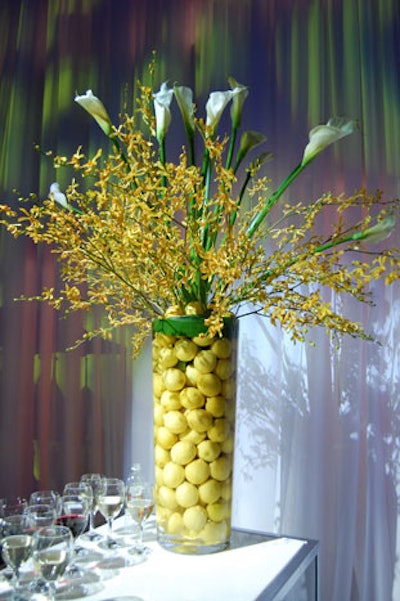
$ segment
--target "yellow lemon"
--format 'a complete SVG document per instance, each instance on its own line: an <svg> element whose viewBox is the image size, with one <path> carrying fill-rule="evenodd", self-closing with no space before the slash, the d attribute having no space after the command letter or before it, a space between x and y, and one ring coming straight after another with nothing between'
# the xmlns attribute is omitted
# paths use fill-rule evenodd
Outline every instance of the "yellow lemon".
<svg viewBox="0 0 400 601"><path fill-rule="evenodd" d="M221 449L220 444L216 442L209 440L204 440L198 444L198 457L208 462L212 462L220 455Z"/></svg>
<svg viewBox="0 0 400 601"><path fill-rule="evenodd" d="M164 466L162 476L163 482L167 487L171 488L175 488L183 482L185 478L185 471L183 467L171 461Z"/></svg>
<svg viewBox="0 0 400 601"><path fill-rule="evenodd" d="M186 508L196 505L198 502L199 494L196 486L190 483L185 481L176 488L176 501L181 507Z"/></svg>
<svg viewBox="0 0 400 601"><path fill-rule="evenodd" d="M178 434L183 433L187 428L187 420L185 416L179 411L170 411L164 414L163 418L164 422L164 426L173 433Z"/></svg>
<svg viewBox="0 0 400 601"><path fill-rule="evenodd" d="M208 350L201 350L195 357L193 363L194 367L202 374L209 373L213 371L217 364L217 357L212 351Z"/></svg>
<svg viewBox="0 0 400 601"><path fill-rule="evenodd" d="M197 345L190 340L182 338L184 339L178 339L175 345L175 354L179 361L188 362L193 360L196 355L198 351Z"/></svg>
<svg viewBox="0 0 400 601"><path fill-rule="evenodd" d="M200 374L197 380L197 386L201 393L207 397L211 397L218 396L221 392L223 385L223 383L217 375L213 373L207 373L205 374Z"/></svg>
<svg viewBox="0 0 400 601"><path fill-rule="evenodd" d="M210 474L210 469L208 463L201 459L197 459L187 464L184 471L185 473L186 480L193 484L198 485L204 483L208 478Z"/></svg>
<svg viewBox="0 0 400 601"><path fill-rule="evenodd" d="M173 445L171 449L171 457L174 462L180 465L185 465L192 461L197 454L197 450L195 445L191 441L187 440L180 440Z"/></svg>
<svg viewBox="0 0 400 601"><path fill-rule="evenodd" d="M180 393L180 401L183 407L187 409L192 409L199 408L203 406L205 402L205 398L203 394L195 387L191 386L186 386Z"/></svg>
<svg viewBox="0 0 400 601"><path fill-rule="evenodd" d="M198 532L203 529L206 524L207 520L207 512L202 506L196 505L185 510L183 517L183 521L184 525L188 530Z"/></svg>
<svg viewBox="0 0 400 601"><path fill-rule="evenodd" d="M163 382L167 390L174 391L178 391L182 389L185 385L186 381L186 377L184 373L179 368L170 367L164 371L163 376Z"/></svg>
<svg viewBox="0 0 400 601"><path fill-rule="evenodd" d="M232 348L231 341L227 338L219 338L212 344L211 349L212 351L218 358L225 359L229 358L231 354Z"/></svg>
<svg viewBox="0 0 400 601"><path fill-rule="evenodd" d="M186 416L189 427L198 432L206 432L213 422L213 418L211 414L203 409L195 409L188 412Z"/></svg>
<svg viewBox="0 0 400 601"><path fill-rule="evenodd" d="M224 481L228 479L231 473L231 462L226 456L221 456L214 461L210 463L210 470L211 476L215 479L219 481Z"/></svg>
<svg viewBox="0 0 400 601"><path fill-rule="evenodd" d="M222 486L221 482L213 479L210 479L205 482L199 486L198 490L200 499L204 504L210 504L216 502L221 496Z"/></svg>

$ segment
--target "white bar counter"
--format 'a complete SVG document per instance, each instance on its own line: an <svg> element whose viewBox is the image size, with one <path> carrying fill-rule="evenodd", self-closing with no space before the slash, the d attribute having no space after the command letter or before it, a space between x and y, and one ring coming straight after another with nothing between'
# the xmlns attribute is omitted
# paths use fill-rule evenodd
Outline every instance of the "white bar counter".
<svg viewBox="0 0 400 601"><path fill-rule="evenodd" d="M110 578L103 581L101 590L95 594L85 598L89 601L219 601L225 599L231 601L281 601L306 571L312 570L311 576L314 581L312 599L318 600L317 564L318 552L318 543L314 541L285 537L278 537L256 532L234 529L232 533L231 546L222 552L199 556L179 554L164 550L155 540L145 541L153 551L144 562L134 566L121 568Z"/></svg>

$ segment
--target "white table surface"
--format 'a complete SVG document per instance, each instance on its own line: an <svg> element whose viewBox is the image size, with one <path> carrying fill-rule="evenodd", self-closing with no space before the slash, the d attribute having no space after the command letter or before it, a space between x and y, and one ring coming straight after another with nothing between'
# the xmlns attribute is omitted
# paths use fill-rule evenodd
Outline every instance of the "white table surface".
<svg viewBox="0 0 400 601"><path fill-rule="evenodd" d="M78 593L61 597L63 599L85 599L92 601L255 601L273 581L272 588L282 592L281 585L288 580L295 581L300 566L300 573L305 570L303 558L308 557L307 564L315 557L316 551L307 549L311 541L285 537L276 537L252 532L236 531L232 540L235 547L220 552L207 555L186 555L164 550L154 539L155 533L154 526L149 524L146 530L145 541L152 551L142 563L127 567L118 567L124 555L129 556L127 550L108 552L98 564L102 569L90 567L92 576L98 574L102 577L94 586L93 594L83 597ZM9 587L4 590L5 582L0 587L0 601L9 600ZM126 531L126 524L121 517L115 531ZM281 594L267 594L263 599L283 598ZM34 595L31 599L43 601L44 595ZM95 550L96 546L91 543L90 548ZM275 588L277 578L281 583ZM134 527L128 525L128 532ZM100 531L104 532L104 527L100 527ZM94 565L88 562L87 567Z"/></svg>
<svg viewBox="0 0 400 601"><path fill-rule="evenodd" d="M95 601L132 601L138 599L142 601L217 601L225 599L232 601L254 601L288 564L307 542L302 540L282 537L244 547L227 550L209 555L197 556L174 553L163 549L155 540L145 542L152 550L146 561L137 565L120 569L116 575L100 584L104 587L98 593L85 598Z"/></svg>

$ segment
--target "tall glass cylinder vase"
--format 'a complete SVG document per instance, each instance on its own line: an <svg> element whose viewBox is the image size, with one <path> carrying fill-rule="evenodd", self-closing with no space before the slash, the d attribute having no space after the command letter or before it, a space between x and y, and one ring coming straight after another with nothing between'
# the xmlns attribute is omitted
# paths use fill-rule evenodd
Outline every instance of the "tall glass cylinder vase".
<svg viewBox="0 0 400 601"><path fill-rule="evenodd" d="M228 545L230 536L235 420L237 335L237 319L226 318L222 337L206 338L207 329L202 318L198 316L183 316L154 321L153 327L153 376L156 508L158 542L165 548L176 552L197 554L212 553L223 549Z"/></svg>

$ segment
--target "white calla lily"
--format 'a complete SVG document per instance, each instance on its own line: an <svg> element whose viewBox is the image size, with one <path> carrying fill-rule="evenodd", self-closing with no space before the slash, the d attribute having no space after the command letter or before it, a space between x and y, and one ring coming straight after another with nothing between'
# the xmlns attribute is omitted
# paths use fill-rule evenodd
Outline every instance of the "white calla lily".
<svg viewBox="0 0 400 601"><path fill-rule="evenodd" d="M351 120L335 117L328 120L327 125L319 125L313 128L309 133L309 142L305 149L302 161L303 166L310 162L312 160L329 145L354 132L357 128L357 123L355 120Z"/></svg>
<svg viewBox="0 0 400 601"><path fill-rule="evenodd" d="M59 185L57 182L55 182L51 184L49 192L49 197L59 204L64 208L68 209L70 208L67 201L66 196L63 192L61 192Z"/></svg>
<svg viewBox="0 0 400 601"><path fill-rule="evenodd" d="M385 218L379 221L373 226L367 229L363 232L362 239L369 244L373 244L378 243L388 238L392 233L394 229L396 221L394 215L390 215Z"/></svg>
<svg viewBox="0 0 400 601"><path fill-rule="evenodd" d="M241 84L237 82L234 78L230 76L228 80L233 92L231 111L232 126L236 129L240 126L243 106L245 100L249 94L248 87Z"/></svg>
<svg viewBox="0 0 400 601"><path fill-rule="evenodd" d="M228 90L223 92L221 91L211 92L209 96L208 100L206 104L206 125L211 128L213 132L214 132L219 122L223 112L225 108L233 96L233 90Z"/></svg>
<svg viewBox="0 0 400 601"><path fill-rule="evenodd" d="M171 104L174 92L173 88L168 88L167 82L162 82L159 92L153 94L155 114L156 124L156 134L157 140L161 143L164 139L171 122L171 117L170 104Z"/></svg>
<svg viewBox="0 0 400 601"><path fill-rule="evenodd" d="M93 94L92 90L88 89L85 95L76 95L74 99L80 105L93 117L104 132L108 137L112 130L112 123L107 111L102 102L102 101Z"/></svg>
<svg viewBox="0 0 400 601"><path fill-rule="evenodd" d="M193 92L191 88L184 86L174 86L173 90L175 97L183 118L184 124L186 130L189 135L193 135L195 130L194 115Z"/></svg>

